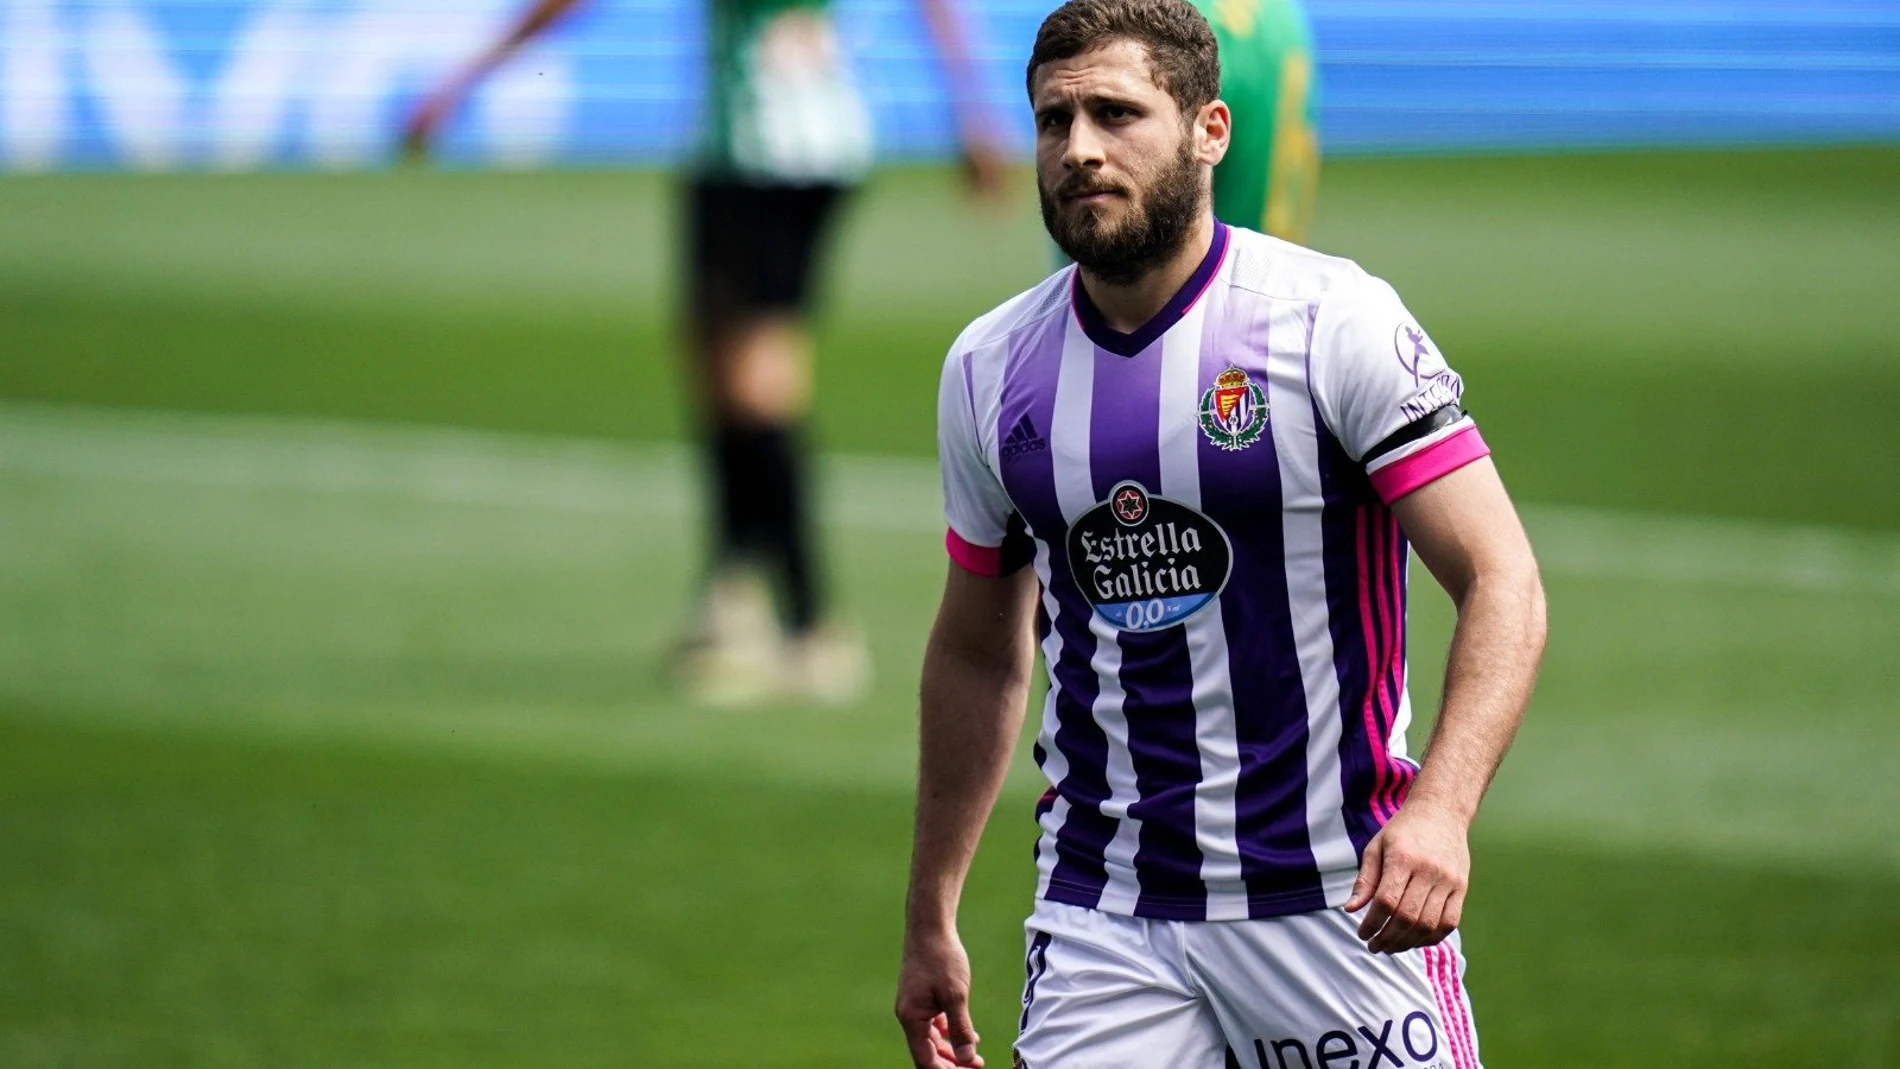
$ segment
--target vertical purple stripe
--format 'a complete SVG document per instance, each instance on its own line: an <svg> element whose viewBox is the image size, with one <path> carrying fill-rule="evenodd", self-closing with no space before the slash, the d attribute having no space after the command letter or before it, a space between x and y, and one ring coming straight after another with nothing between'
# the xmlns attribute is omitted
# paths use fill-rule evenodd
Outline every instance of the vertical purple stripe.
<svg viewBox="0 0 1900 1069"><path fill-rule="evenodd" d="M1312 852L1305 814L1307 719L1304 684L1292 625L1286 581L1282 494L1274 439L1269 433L1243 451L1222 451L1203 435L1197 437L1203 511L1220 519L1233 544L1233 573L1221 599L1240 765L1237 789L1237 840L1252 913L1257 916L1325 907L1324 897ZM1268 383L1267 350L1270 301L1229 304L1230 290L1210 294L1198 380L1204 387L1232 363L1264 387Z"/></svg>
<svg viewBox="0 0 1900 1069"><path fill-rule="evenodd" d="M1373 805L1380 771L1374 765L1373 743L1365 728L1365 705L1370 698L1382 636L1378 610L1379 556L1375 553L1377 514L1364 517L1369 532L1363 546L1358 535L1362 509L1374 509L1380 504L1367 479L1326 426L1315 402L1312 414L1319 442L1319 465L1323 502L1321 524L1329 619L1339 691L1341 787L1344 825L1358 857L1383 824ZM1374 609L1372 620L1364 620L1361 608L1363 594ZM1360 591L1360 575L1374 578L1374 591ZM1369 649L1365 638L1369 627L1376 645Z"/></svg>
<svg viewBox="0 0 1900 1069"><path fill-rule="evenodd" d="M1192 693L1192 671L1182 627L1155 633L1121 635L1129 743L1139 798L1130 808L1131 815L1142 821L1135 863L1141 894L1136 913L1143 916L1183 920L1206 920L1206 887L1201 877L1202 855L1195 837L1195 791L1202 774Z"/></svg>
<svg viewBox="0 0 1900 1069"><path fill-rule="evenodd" d="M1392 718L1386 724L1379 752L1385 754L1389 772L1385 801L1387 811L1394 811L1405 801L1413 775L1412 769L1403 760L1390 756L1389 740L1395 727L1404 691L1404 677L1409 630L1407 612L1407 588L1405 570L1409 544L1394 514L1382 504L1379 509L1389 530L1389 580L1385 593L1392 623L1392 631L1387 640L1390 650L1390 663L1382 683L1388 695Z"/></svg>
<svg viewBox="0 0 1900 1069"><path fill-rule="evenodd" d="M1095 647L1087 622L1088 605L1070 579L1065 550L1066 526L1056 489L1054 469L1056 448L1032 451L1004 460L999 475L1031 534L1049 551L1050 591L1059 609L1048 625L1062 640L1061 654L1050 668L1056 689L1056 745L1068 762L1068 774L1055 787L1070 807L1067 818L1055 834L1055 860L1048 896L1051 900L1087 907L1096 906L1107 879L1103 856L1116 824L1099 811L1108 794L1106 779L1107 741L1091 712L1100 688L1090 663ZM1055 402L1067 316L1051 316L1013 341L997 415L999 436L1026 415L1043 435L1053 434Z"/></svg>
<svg viewBox="0 0 1900 1069"><path fill-rule="evenodd" d="M1054 742L1067 761L1068 772L1056 789L1069 806L1067 817L1055 838L1055 859L1048 896L1053 901L1093 908L1107 883L1105 852L1118 824L1100 810L1109 793L1106 777L1108 743L1091 710L1100 688L1090 663L1095 645L1085 619L1070 609L1079 597L1067 575L1067 562L1057 537L1051 548L1052 590L1063 606L1055 626L1064 643L1054 671L1058 693L1056 703L1058 727Z"/></svg>
<svg viewBox="0 0 1900 1069"><path fill-rule="evenodd" d="M1171 628L1158 633L1120 633L1125 717L1138 798L1129 813L1142 822L1134 865L1140 890L1137 914L1172 919L1205 919L1206 888L1200 877L1202 858L1195 836L1194 795L1201 773L1192 691L1192 671L1183 628ZM1120 359L1096 351L1091 418L1091 476L1096 500L1106 500L1113 485L1131 478L1153 493L1160 490L1159 430L1162 353L1156 346L1130 358Z"/></svg>

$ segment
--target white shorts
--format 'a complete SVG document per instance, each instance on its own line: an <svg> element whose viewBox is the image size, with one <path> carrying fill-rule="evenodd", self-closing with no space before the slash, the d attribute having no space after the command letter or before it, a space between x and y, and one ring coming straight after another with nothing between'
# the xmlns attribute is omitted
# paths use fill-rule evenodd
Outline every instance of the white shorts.
<svg viewBox="0 0 1900 1069"><path fill-rule="evenodd" d="M1027 924L1028 948L1017 1066L1033 1069L1481 1069L1471 1010L1462 985L1464 963L1455 932L1444 944L1391 956L1370 953L1356 935L1357 920L1335 909L1271 919L1221 922L1148 920L1040 901Z"/></svg>

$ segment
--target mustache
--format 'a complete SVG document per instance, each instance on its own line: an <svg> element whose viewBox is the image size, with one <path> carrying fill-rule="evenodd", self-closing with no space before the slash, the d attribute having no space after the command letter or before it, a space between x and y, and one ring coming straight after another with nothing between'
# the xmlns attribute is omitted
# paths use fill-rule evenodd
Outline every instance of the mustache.
<svg viewBox="0 0 1900 1069"><path fill-rule="evenodd" d="M1065 199L1106 193L1111 194L1127 195L1129 191L1125 185L1091 176L1072 176L1056 186L1052 194L1058 198Z"/></svg>

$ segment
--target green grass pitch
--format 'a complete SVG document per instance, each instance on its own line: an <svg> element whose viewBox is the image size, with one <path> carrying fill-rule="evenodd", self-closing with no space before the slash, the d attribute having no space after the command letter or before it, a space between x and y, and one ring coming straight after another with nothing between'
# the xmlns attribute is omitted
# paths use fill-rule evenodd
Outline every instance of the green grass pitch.
<svg viewBox="0 0 1900 1069"><path fill-rule="evenodd" d="M850 709L708 714L671 701L652 667L689 593L697 519L676 388L669 186L645 174L65 177L0 181L0 1066L899 1066L905 1059L889 1010L906 859L915 667L942 572L928 455L937 360L961 323L1037 277L1047 256L1031 212L967 213L941 173L892 172L852 207L823 321L820 435L844 455L826 468L829 551L849 611L873 635L881 675L873 699ZM1549 571L1553 641L1537 705L1480 821L1466 948L1488 1064L1537 1067L1900 1066L1900 757L1890 663L1900 643L1900 354L1891 301L1900 258L1899 152L1853 151L1338 162L1327 168L1316 243L1391 279L1459 368ZM1030 883L1032 769L1020 761L972 879L963 919L990 1064L1007 1064ZM1414 701L1429 709L1451 614L1422 573L1415 588Z"/></svg>

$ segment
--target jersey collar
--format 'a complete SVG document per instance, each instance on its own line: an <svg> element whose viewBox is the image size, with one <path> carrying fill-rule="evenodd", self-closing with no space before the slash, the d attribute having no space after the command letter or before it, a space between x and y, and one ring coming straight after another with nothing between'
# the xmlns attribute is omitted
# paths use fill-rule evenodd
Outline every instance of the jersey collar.
<svg viewBox="0 0 1900 1069"><path fill-rule="evenodd" d="M1096 346L1123 357L1133 357L1144 350L1183 318L1209 286L1221 263L1229 242L1229 228L1217 220L1208 252L1190 277L1162 309L1135 331L1126 334L1110 327L1081 284L1079 266L1072 277L1072 303L1082 329Z"/></svg>

